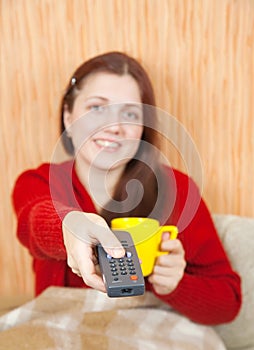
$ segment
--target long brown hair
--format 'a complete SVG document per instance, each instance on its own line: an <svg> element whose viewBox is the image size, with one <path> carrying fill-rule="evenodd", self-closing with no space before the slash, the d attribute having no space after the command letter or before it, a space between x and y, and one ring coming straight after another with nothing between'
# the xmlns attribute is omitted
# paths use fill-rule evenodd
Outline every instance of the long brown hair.
<svg viewBox="0 0 254 350"><path fill-rule="evenodd" d="M65 150L70 154L74 154L74 148L71 139L66 136L63 116L65 107L71 112L74 104L75 99L85 83L85 79L88 75L99 72L107 72L119 75L129 74L135 79L139 87L143 105L144 127L140 146L135 157L126 165L125 171L117 184L113 198L100 213L110 224L111 219L115 217L132 216L139 216L148 217L152 212L154 217L160 220L160 212L161 204L157 202L158 192L158 182L163 181L162 172L155 149L155 147L149 147L149 145L156 145L156 129L157 119L155 109L155 97L153 88L147 73L138 61L124 53L118 52L110 52L95 57L83 63L74 73L67 87L61 103L61 124L62 140ZM136 203L137 199L140 194L140 189L143 192L141 201L135 207L130 210L125 208L126 198L131 199L131 203ZM158 209L154 211L156 201ZM129 181L134 179L138 181L133 182ZM144 189L139 188L141 183Z"/></svg>

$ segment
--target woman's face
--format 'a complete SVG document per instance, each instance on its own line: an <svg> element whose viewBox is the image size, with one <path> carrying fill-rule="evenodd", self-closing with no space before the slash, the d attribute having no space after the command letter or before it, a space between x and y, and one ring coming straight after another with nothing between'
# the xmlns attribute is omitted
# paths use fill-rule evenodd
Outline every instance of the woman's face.
<svg viewBox="0 0 254 350"><path fill-rule="evenodd" d="M134 78L128 74L121 76L111 73L98 72L87 77L83 85L76 98L71 112L65 107L64 118L65 127L71 138L75 149L76 160L84 162L88 165L102 169L108 169L126 165L127 162L134 157L138 149L143 130L143 114L141 97L139 87Z"/></svg>

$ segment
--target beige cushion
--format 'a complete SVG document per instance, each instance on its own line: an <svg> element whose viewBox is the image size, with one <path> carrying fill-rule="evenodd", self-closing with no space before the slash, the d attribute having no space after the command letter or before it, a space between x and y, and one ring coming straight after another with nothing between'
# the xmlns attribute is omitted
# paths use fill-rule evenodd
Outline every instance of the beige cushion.
<svg viewBox="0 0 254 350"><path fill-rule="evenodd" d="M214 215L213 218L220 237L231 261L233 268L240 274L242 281L243 304L240 312L237 317L233 322L215 327L214 327L224 341L228 349L247 350L254 350L254 218L248 218L231 215Z"/></svg>

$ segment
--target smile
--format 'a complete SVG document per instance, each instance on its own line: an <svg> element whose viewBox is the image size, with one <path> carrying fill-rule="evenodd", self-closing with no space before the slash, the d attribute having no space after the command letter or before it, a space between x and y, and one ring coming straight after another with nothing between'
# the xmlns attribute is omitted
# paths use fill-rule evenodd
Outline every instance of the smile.
<svg viewBox="0 0 254 350"><path fill-rule="evenodd" d="M95 143L99 146L104 148L108 148L115 149L120 147L120 144L117 142L112 141L108 140L97 139L96 141L95 139Z"/></svg>

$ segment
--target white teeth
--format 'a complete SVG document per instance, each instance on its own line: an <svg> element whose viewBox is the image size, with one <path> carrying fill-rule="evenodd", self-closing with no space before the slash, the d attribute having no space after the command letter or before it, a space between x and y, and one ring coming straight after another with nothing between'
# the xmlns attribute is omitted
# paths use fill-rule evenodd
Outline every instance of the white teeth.
<svg viewBox="0 0 254 350"><path fill-rule="evenodd" d="M107 140L97 140L95 141L99 146L104 147L116 148L118 147L118 143L109 141Z"/></svg>

